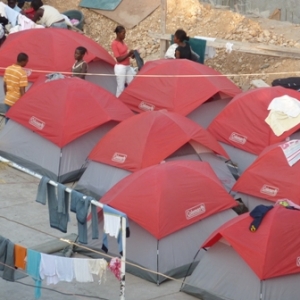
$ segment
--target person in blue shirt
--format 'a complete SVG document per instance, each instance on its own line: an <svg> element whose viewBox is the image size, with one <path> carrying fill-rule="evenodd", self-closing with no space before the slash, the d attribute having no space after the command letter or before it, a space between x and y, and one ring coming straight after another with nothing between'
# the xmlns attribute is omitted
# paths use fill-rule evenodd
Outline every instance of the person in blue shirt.
<svg viewBox="0 0 300 300"><path fill-rule="evenodd" d="M21 10L21 9L17 4L17 0L8 0L7 3L8 6L18 12L22 11Z"/></svg>

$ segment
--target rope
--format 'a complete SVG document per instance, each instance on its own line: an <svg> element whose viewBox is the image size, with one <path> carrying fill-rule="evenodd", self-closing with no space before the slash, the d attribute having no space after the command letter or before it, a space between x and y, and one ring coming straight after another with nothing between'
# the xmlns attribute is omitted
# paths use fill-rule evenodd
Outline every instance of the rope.
<svg viewBox="0 0 300 300"><path fill-rule="evenodd" d="M136 74L135 77L148 78L199 78L206 77L204 78L217 77L239 77L250 76L283 75L287 75L296 74L296 75L300 74L300 71L291 71L287 72L283 72L257 73L253 73L231 74L225 74L203 75L199 74L191 75L171 75L173 74L167 75L144 75ZM52 73L59 73L67 75L82 75L82 73L77 73L61 71L57 71L49 70L51 71L43 70L31 70L32 72L39 73L51 74ZM90 76L97 76L116 77L116 75L114 74L98 73L86 73L83 75ZM117 75L125 77L129 76L133 76L131 75ZM7 68L1 67L0 66L0 70L4 70Z"/></svg>

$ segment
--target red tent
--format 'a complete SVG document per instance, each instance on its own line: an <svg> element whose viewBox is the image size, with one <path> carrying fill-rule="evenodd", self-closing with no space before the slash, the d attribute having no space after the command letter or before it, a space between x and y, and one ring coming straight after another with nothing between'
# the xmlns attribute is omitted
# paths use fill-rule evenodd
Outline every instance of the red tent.
<svg viewBox="0 0 300 300"><path fill-rule="evenodd" d="M18 101L9 111L8 116L13 120L40 135L60 147L62 147L84 134L111 120L120 122L129 117L133 116L133 113L113 95L102 88L96 85L81 79L75 78L64 78L66 79L55 80L41 84L31 89L23 96Z"/></svg>
<svg viewBox="0 0 300 300"><path fill-rule="evenodd" d="M164 111L156 111L154 112L146 112L133 116L115 127L97 144L89 155L89 159L131 171L134 171L159 163L185 144L189 142L195 145L195 149L200 143L207 153L207 148L225 157L228 157L227 153L218 143L213 136L197 124L187 118L175 113Z"/></svg>
<svg viewBox="0 0 300 300"><path fill-rule="evenodd" d="M265 121L269 113L268 107L271 101L276 97L287 95L296 99L300 100L300 93L294 90L288 89L281 87L268 87L264 88L260 88L248 91L235 96L223 110L213 121L207 129L217 138L217 140L254 154L258 155L266 146L283 141L289 136L300 128L300 124L278 136L275 135L270 127Z"/></svg>
<svg viewBox="0 0 300 300"><path fill-rule="evenodd" d="M127 214L128 217L149 232L158 239L160 239L211 215L237 205L233 199L225 190L208 163L203 162L185 161L176 161L153 166L138 171L124 178L112 188L101 198L101 202L109 205Z"/></svg>
<svg viewBox="0 0 300 300"><path fill-rule="evenodd" d="M299 184L300 172L300 162L298 161L290 167L288 160L295 159L295 161L299 159L300 140L291 140L291 141L269 146L260 154L253 164L248 167L235 184L232 189L236 191L272 201L276 201L280 199L287 198L300 205L300 188Z"/></svg>
<svg viewBox="0 0 300 300"><path fill-rule="evenodd" d="M137 76L119 97L123 101L133 110L139 112L151 110L155 110L166 109L170 111L176 112L182 115L187 115L200 105L214 96L221 98L233 97L241 92L239 88L227 78L216 71L207 66L187 60L166 60L165 59L147 62ZM177 74L184 77L176 77ZM202 75L211 75L206 77ZM160 77L165 75L168 77Z"/></svg>
<svg viewBox="0 0 300 300"><path fill-rule="evenodd" d="M287 209L278 204L265 215L260 226L256 232L250 232L249 227L253 219L248 213L237 217L228 222L215 231L201 247L211 247L223 237L245 261L258 277L262 280L284 275L292 274L300 272L300 259L299 255L300 241L299 235L300 219L300 211Z"/></svg>
<svg viewBox="0 0 300 300"><path fill-rule="evenodd" d="M114 60L106 50L94 41L86 36L73 31L55 28L49 28L45 29L33 29L22 31L9 35L7 39L0 49L0 55L1 59L0 66L0 75L4 75L4 68L16 62L17 55L21 52L28 54L29 58L29 62L26 68L34 70L39 70L46 71L46 73L57 72L70 72L71 68L74 63L74 54L75 50L78 46L82 46L88 49L88 53L86 54L84 59L88 62L95 60L101 60L112 66L115 64ZM33 72L29 78L31 81L35 81L41 73Z"/></svg>

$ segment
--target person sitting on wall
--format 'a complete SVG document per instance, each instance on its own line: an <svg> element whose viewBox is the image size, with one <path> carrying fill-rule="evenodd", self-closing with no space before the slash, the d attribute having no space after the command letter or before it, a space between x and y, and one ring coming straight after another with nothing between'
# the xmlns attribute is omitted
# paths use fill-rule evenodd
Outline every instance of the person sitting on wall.
<svg viewBox="0 0 300 300"><path fill-rule="evenodd" d="M188 42L189 38L186 33L183 29L179 29L175 32L174 39L174 44L175 42L178 46L175 51L175 58L178 59L187 59L192 60L192 53L190 45Z"/></svg>

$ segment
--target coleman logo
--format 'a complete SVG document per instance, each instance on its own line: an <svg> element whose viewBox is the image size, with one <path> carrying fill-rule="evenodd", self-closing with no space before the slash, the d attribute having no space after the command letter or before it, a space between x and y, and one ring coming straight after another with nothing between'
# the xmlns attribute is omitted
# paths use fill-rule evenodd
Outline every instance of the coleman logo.
<svg viewBox="0 0 300 300"><path fill-rule="evenodd" d="M300 257L297 257L296 262L297 267L300 267Z"/></svg>
<svg viewBox="0 0 300 300"><path fill-rule="evenodd" d="M112 156L112 161L119 163L124 163L126 161L127 155L125 154L118 153L114 153L113 158Z"/></svg>
<svg viewBox="0 0 300 300"><path fill-rule="evenodd" d="M198 205L186 210L185 212L186 216L187 221L188 220L193 218L197 216L205 213L206 211L205 205L206 204L202 203Z"/></svg>
<svg viewBox="0 0 300 300"><path fill-rule="evenodd" d="M139 108L142 110L147 111L154 111L155 107L153 104L151 104L147 103L143 101L139 104Z"/></svg>
<svg viewBox="0 0 300 300"><path fill-rule="evenodd" d="M45 125L45 122L44 122L37 118L33 116L29 119L29 124L30 124L40 130L44 130L43 129Z"/></svg>
<svg viewBox="0 0 300 300"><path fill-rule="evenodd" d="M245 144L247 141L247 137L244 136L240 134L233 132L232 132L229 138L231 141L241 144Z"/></svg>
<svg viewBox="0 0 300 300"><path fill-rule="evenodd" d="M279 190L277 187L275 187L267 185L263 185L263 186L260 191L263 195L264 194L274 197L276 196Z"/></svg>

